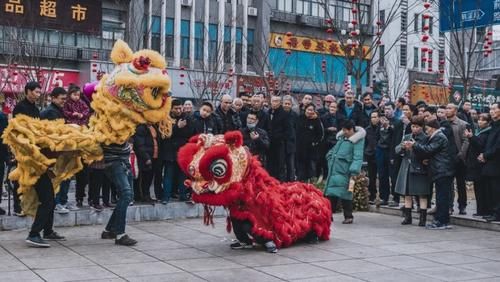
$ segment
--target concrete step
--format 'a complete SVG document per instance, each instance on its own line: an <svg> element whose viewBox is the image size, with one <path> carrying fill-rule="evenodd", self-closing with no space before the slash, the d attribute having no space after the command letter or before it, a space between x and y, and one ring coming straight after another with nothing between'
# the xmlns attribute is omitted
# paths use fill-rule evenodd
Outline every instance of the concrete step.
<svg viewBox="0 0 500 282"><path fill-rule="evenodd" d="M500 222L488 222L481 218L475 218L469 215L470 216L454 215L456 214L450 216L450 224L455 225L476 228L487 230L500 232ZM370 205L369 211L388 215L401 216L402 212L399 207L388 207L384 206L378 207L374 205ZM414 209L411 217L418 220L419 215ZM427 222L430 223L433 219L433 215L428 215ZM419 222L413 223L415 224Z"/></svg>
<svg viewBox="0 0 500 282"><path fill-rule="evenodd" d="M166 205L161 204L151 205L139 205L129 206L127 213L127 222L155 221L171 219L192 218L203 217L204 213L204 209L202 205L198 204L190 204L182 202L170 202ZM72 211L67 214L54 213L54 227L65 227L85 225L105 225L112 213L112 209L108 209L98 212L88 207L85 207L77 211ZM30 228L33 221L32 217L0 216L0 230L13 230ZM226 211L221 207L217 207L214 212L214 216L226 216Z"/></svg>

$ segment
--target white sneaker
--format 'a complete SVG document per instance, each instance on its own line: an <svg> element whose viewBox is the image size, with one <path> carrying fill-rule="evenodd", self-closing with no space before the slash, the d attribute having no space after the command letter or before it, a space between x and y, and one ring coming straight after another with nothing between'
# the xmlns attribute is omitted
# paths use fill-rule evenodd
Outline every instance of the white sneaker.
<svg viewBox="0 0 500 282"><path fill-rule="evenodd" d="M55 209L55 213L56 212L60 214L65 214L69 213L69 210L67 208L60 204L57 204Z"/></svg>
<svg viewBox="0 0 500 282"><path fill-rule="evenodd" d="M70 203L67 203L65 207L67 209L70 211L76 211L80 209L76 206Z"/></svg>

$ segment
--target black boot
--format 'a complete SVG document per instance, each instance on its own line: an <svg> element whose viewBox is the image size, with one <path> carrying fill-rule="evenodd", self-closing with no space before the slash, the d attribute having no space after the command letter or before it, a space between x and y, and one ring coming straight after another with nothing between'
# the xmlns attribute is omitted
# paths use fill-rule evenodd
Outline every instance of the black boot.
<svg viewBox="0 0 500 282"><path fill-rule="evenodd" d="M420 212L419 222L418 226L420 226L425 227L426 225L427 214L427 210L425 209L421 209Z"/></svg>
<svg viewBox="0 0 500 282"><path fill-rule="evenodd" d="M403 225L407 225L412 224L411 208L404 208L404 220L400 223Z"/></svg>

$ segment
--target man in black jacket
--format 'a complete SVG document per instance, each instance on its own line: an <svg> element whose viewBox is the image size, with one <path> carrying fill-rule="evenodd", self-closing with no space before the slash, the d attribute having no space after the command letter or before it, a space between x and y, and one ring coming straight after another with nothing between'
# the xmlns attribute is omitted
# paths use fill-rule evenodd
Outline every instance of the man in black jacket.
<svg viewBox="0 0 500 282"><path fill-rule="evenodd" d="M413 149L418 158L429 160L429 169L430 175L436 187L436 203L437 209L434 222L426 227L435 230L449 229L449 211L448 209L450 193L449 192L453 184L453 165L451 157L448 154L448 141L445 135L441 132L439 122L436 120L432 120L426 124L426 132L429 137L426 142L422 144L411 141L405 141L404 144L407 150Z"/></svg>
<svg viewBox="0 0 500 282"><path fill-rule="evenodd" d="M484 149L484 153L480 154L478 158L479 161L484 163L482 171L482 176L484 176L487 184L487 189L491 199L489 206L494 210L494 214L485 219L489 221L500 221L500 147L500 104L497 102L490 107L490 114L493 121L492 124L492 128L489 135Z"/></svg>
<svg viewBox="0 0 500 282"><path fill-rule="evenodd" d="M53 230L53 217L55 204L53 187L49 174L45 171L34 186L34 188L37 194L40 204L37 209L36 215L34 220L28 237L26 241L30 246L37 247L51 247L45 240L64 240L66 239ZM14 117L20 114L22 114L36 118L40 117L39 111L36 105L36 102L39 98L41 94L41 86L36 82L30 82L26 84L25 89L26 98L24 100L17 104L13 111ZM43 239L39 234L43 229ZM14 197L17 198L16 192ZM15 205L15 213L16 211L16 203Z"/></svg>
<svg viewBox="0 0 500 282"><path fill-rule="evenodd" d="M271 110L269 111L270 119L270 126L269 137L270 141L269 152L268 168L270 175L282 181L285 181L285 172L282 168L285 166L286 150L286 141L292 133L292 122L287 111L286 113L281 105L281 96L273 96L271 99Z"/></svg>
<svg viewBox="0 0 500 282"><path fill-rule="evenodd" d="M378 110L377 106L373 103L373 99L371 94L369 93L364 93L362 97L363 106L361 118L360 122L361 126L365 128L370 125L371 119L371 113Z"/></svg>
<svg viewBox="0 0 500 282"><path fill-rule="evenodd" d="M172 192L177 192L179 195L179 200L184 201L188 200L187 192L184 183L186 177L180 168L177 163L177 155L179 148L186 144L190 137L196 134L191 119L185 116L185 115L182 111L181 100L173 100L170 114L174 122L171 137L160 140L160 159L163 163L164 170L163 181L163 193L162 204L167 204L172 196Z"/></svg>
<svg viewBox="0 0 500 282"><path fill-rule="evenodd" d="M194 130L194 134L219 134L219 130L216 119L214 118L213 113L214 109L212 104L209 102L203 102L201 106L199 111L195 111L191 119L193 128Z"/></svg>
<svg viewBox="0 0 500 282"><path fill-rule="evenodd" d="M345 120L353 120L356 126L361 126L362 116L362 106L360 102L354 100L354 93L351 91L346 91L344 95L344 99L341 100L338 105L338 109L337 113L339 121L341 125Z"/></svg>
<svg viewBox="0 0 500 282"><path fill-rule="evenodd" d="M232 108L232 97L226 94L222 96L220 105L216 109L214 117L216 118L219 131L218 134L223 134L229 131L238 130L242 127L242 123L238 114Z"/></svg>
<svg viewBox="0 0 500 282"><path fill-rule="evenodd" d="M258 93L253 95L251 99L252 103L252 107L250 111L254 112L258 115L259 122L256 127L266 130L264 131L269 132L270 126L270 120L268 112L264 109L264 94L262 93ZM246 121L246 117L245 115L245 119Z"/></svg>
<svg viewBox="0 0 500 282"><path fill-rule="evenodd" d="M50 94L51 100L51 102L49 106L43 110L40 114L40 118L49 120L64 119L64 117L63 108L67 98L67 93L65 89L61 87L55 87Z"/></svg>
<svg viewBox="0 0 500 282"><path fill-rule="evenodd" d="M159 143L160 139L158 130L153 124L141 124L136 127L136 132L133 138L134 142L134 148L137 158L139 170L139 187L133 191L138 192L135 196L135 200L150 203L152 202L150 191L150 187L154 178L154 190L157 201L162 198L162 190L161 185L162 179L161 162L159 158Z"/></svg>
<svg viewBox="0 0 500 282"><path fill-rule="evenodd" d="M267 134L264 130L257 127L256 126L258 122L258 116L254 113L248 113L247 118L246 127L240 130L243 136L243 141L244 145L248 147L252 155L257 155L262 165L266 165L266 153L269 148L270 142Z"/></svg>
<svg viewBox="0 0 500 282"><path fill-rule="evenodd" d="M289 95L285 95L283 98L283 108L285 112L289 114L289 118L291 123L291 134L287 136L287 138L285 141L285 148L286 180L290 182L296 180L295 161L296 161L295 157L296 149L296 126L298 118L298 114L292 109L293 105L293 98Z"/></svg>
<svg viewBox="0 0 500 282"><path fill-rule="evenodd" d="M370 194L369 199L370 204L374 204L376 198L377 192L377 187L376 183L377 177L377 168L375 154L376 148L378 141L380 119L378 111L372 111L370 117L371 115L371 120L369 126L365 128L366 132L365 145L364 156L366 163L367 161L368 169L369 184L368 189Z"/></svg>

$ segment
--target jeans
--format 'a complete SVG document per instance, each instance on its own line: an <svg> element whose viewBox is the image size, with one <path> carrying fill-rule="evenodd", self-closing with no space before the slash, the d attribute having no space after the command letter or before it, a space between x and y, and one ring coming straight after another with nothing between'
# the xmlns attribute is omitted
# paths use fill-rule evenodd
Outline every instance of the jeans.
<svg viewBox="0 0 500 282"><path fill-rule="evenodd" d="M389 201L390 188L390 184L389 180L390 170L389 149L380 148L377 145L376 150L376 163L379 179L379 195L381 200L385 201Z"/></svg>
<svg viewBox="0 0 500 282"><path fill-rule="evenodd" d="M458 160L455 167L456 170L455 173L456 184L458 196L457 204L458 202L459 209L465 209L467 205L467 194L465 178L466 172L466 167L463 161L462 160ZM450 194L450 209L454 208L455 190L453 186L452 186Z"/></svg>
<svg viewBox="0 0 500 282"><path fill-rule="evenodd" d="M172 191L174 187L178 187L179 196L179 200L183 201L187 200L187 193L186 188L184 184L186 177L178 165L176 161L165 161L164 165L163 188L163 196L162 200L168 202L172 195Z"/></svg>
<svg viewBox="0 0 500 282"><path fill-rule="evenodd" d="M110 218L106 227L106 231L111 231L118 235L125 233L126 217L128 207L133 198L133 178L130 164L128 160L119 160L109 163L105 170L105 174L111 182L116 187L118 196L118 202Z"/></svg>
<svg viewBox="0 0 500 282"><path fill-rule="evenodd" d="M62 205L66 205L68 201L68 194L70 186L71 179L69 179L61 182L59 191L56 195L55 201L56 205L58 204Z"/></svg>
<svg viewBox="0 0 500 282"><path fill-rule="evenodd" d="M36 192L40 203L37 209L36 215L33 222L29 236L34 237L40 236L40 232L43 230L45 235L49 235L53 233L53 218L55 205L54 196L54 192L52 183L47 173L43 173L34 186Z"/></svg>
<svg viewBox="0 0 500 282"><path fill-rule="evenodd" d="M449 191L452 189L453 181L453 177L449 176L439 178L435 180L436 198L436 209L435 220L443 224L449 224L449 207L450 195Z"/></svg>

